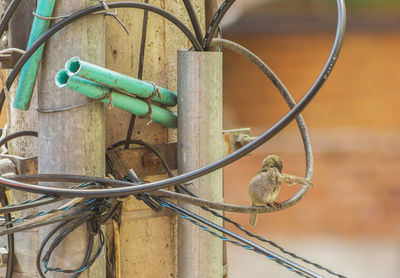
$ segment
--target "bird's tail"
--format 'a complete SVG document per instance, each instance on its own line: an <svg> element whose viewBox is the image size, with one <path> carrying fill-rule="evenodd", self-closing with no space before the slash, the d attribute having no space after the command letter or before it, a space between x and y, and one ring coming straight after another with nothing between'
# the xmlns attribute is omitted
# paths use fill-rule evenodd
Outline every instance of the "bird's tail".
<svg viewBox="0 0 400 278"><path fill-rule="evenodd" d="M254 213L250 214L250 224L251 226L255 226L257 223L258 216L257 213Z"/></svg>

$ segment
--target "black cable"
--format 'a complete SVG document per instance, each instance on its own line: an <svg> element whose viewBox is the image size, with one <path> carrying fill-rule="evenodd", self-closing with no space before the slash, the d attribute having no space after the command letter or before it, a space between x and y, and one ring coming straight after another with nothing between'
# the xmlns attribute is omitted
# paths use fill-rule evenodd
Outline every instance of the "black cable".
<svg viewBox="0 0 400 278"><path fill-rule="evenodd" d="M71 219L74 219L82 216L94 214L91 212L83 212L83 213L72 215L67 215L59 217L55 217L44 221L32 223L33 224L22 225L6 229L0 231L0 236L7 235L13 233L20 232L43 226L60 222Z"/></svg>
<svg viewBox="0 0 400 278"><path fill-rule="evenodd" d="M14 264L15 258L15 253L14 234L12 233L7 234L8 240L8 258L7 265L6 278L11 278L13 273ZM3 209L9 205L7 197L5 191L0 189L0 201L2 205L2 208L0 208L0 213L3 213L5 218L5 222L11 222L12 218L10 212L18 210L22 207L14 207L11 209ZM23 136L37 136L37 132L29 131L21 131L8 136L3 137L0 141L0 147L2 146L11 140ZM13 5L14 2L10 4L9 8L8 8L6 13L8 12L10 13L9 17L11 17L12 13L10 9L16 8L20 2L16 1L17 3ZM0 37L4 30L2 30L4 20L7 20L7 24L9 19L5 18L4 17L0 25ZM34 206L32 204L26 204L25 208ZM5 226L8 228L6 229L14 227L10 224Z"/></svg>
<svg viewBox="0 0 400 278"><path fill-rule="evenodd" d="M230 164L241 158L254 150L276 135L301 113L301 112L311 101L315 97L319 90L328 78L338 58L341 48L345 31L345 25L346 21L345 14L345 6L343 0L336 0L338 11L338 23L335 38L332 49L327 62L319 76L310 89L297 105L287 114L271 128L265 132L254 141L243 147L237 151L217 161L203 167L173 178L141 185L133 185L125 182L115 181L111 183L115 186L127 186L123 188L102 189L92 190L72 190L56 188L52 188L35 185L26 184L13 181L9 179L0 178L0 183L6 186L35 193L54 194L62 196L97 197L118 196L129 195L135 193L141 193L172 186L177 184L184 183L214 171ZM91 180L93 177L87 177L86 181Z"/></svg>
<svg viewBox="0 0 400 278"><path fill-rule="evenodd" d="M0 38L2 37L4 33L8 26L8 24L11 18L18 6L21 2L21 0L12 0L10 4L8 5L7 9L4 13L0 23Z"/></svg>
<svg viewBox="0 0 400 278"><path fill-rule="evenodd" d="M89 262L89 260L91 256L93 247L94 239L94 235L90 235L89 237L89 241L86 254L82 264L81 267L81 269L85 268ZM73 278L77 278L78 277L83 273L81 272L77 273L76 272L73 276Z"/></svg>
<svg viewBox="0 0 400 278"><path fill-rule="evenodd" d="M7 235L8 239L8 258L7 263L6 278L12 278L13 271L14 267L15 255L15 248L14 235L15 234L11 233ZM3 207L8 206L8 200L4 188L0 188L0 202L2 206ZM12 218L10 213L4 213L5 221L7 222L11 222ZM9 228L12 228L13 224L10 224L5 227Z"/></svg>
<svg viewBox="0 0 400 278"><path fill-rule="evenodd" d="M19 131L4 137L1 139L0 140L0 147L4 145L10 141L17 138L21 137L30 136L34 137L38 137L38 133L35 131Z"/></svg>
<svg viewBox="0 0 400 278"><path fill-rule="evenodd" d="M206 33L203 41L202 42L202 46L204 50L208 50L212 39L214 36L223 18L230 8L234 3L237 0L225 0L218 9L216 13L212 19L206 31Z"/></svg>
<svg viewBox="0 0 400 278"><path fill-rule="evenodd" d="M39 246L38 252L36 258L36 267L38 272L41 277L42 278L46 278L46 277L41 268L41 259L44 247L45 247L47 243L55 233L56 233L62 228L68 225L73 222L74 222L71 227L77 226L75 227L77 227L81 225L86 222L89 218L89 216L84 216L79 219L78 220L74 219L66 221L60 224L53 229L45 238L41 243L40 248Z"/></svg>
<svg viewBox="0 0 400 278"><path fill-rule="evenodd" d="M185 216L193 219L226 235L227 235L252 248L252 250L271 258L276 262L286 267L290 267L294 270L298 271L307 275L309 275L304 277L321 277L320 275L313 272L304 267L285 258L259 245L254 242L239 235L218 225L175 204L164 199L151 195L150 196L154 199L161 203L166 205L166 208L170 209L174 212Z"/></svg>
<svg viewBox="0 0 400 278"><path fill-rule="evenodd" d="M203 38L203 36L200 23L194 8L192 4L191 0L183 0L186 10L188 14L193 28L195 32L196 37L199 42L202 42Z"/></svg>
<svg viewBox="0 0 400 278"><path fill-rule="evenodd" d="M265 242L278 249L282 252L296 259L298 259L317 268L325 271L331 274L341 278L345 277L319 264L313 262L307 259L285 249L276 243L263 237L254 234L250 232L238 223L213 210L206 207L200 207L205 211L209 212L215 216L221 218L222 220L232 224L242 231L246 233L248 236L253 237L263 242ZM125 144L135 144L143 146L147 148L160 159L166 171L170 177L173 177L174 175L165 159L157 149L153 146L149 144L142 141L136 140L125 140L113 144L108 150L114 149ZM306 154L310 154L309 153L311 146L307 143L309 139L308 135L303 118L299 116L298 122L301 133L305 144ZM195 197L199 197L191 191L184 185L179 185L178 188L185 192L189 195ZM289 97L290 99L290 94L286 92ZM141 199L146 202L145 198ZM153 205L148 205L151 207Z"/></svg>

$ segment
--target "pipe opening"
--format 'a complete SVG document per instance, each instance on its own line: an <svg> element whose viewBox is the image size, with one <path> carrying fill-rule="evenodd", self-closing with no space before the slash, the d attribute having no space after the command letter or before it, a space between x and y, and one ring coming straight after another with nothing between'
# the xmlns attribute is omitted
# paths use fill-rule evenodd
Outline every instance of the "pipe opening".
<svg viewBox="0 0 400 278"><path fill-rule="evenodd" d="M57 73L55 77L55 81L56 85L60 88L63 88L67 86L69 79L69 77L66 70L64 68Z"/></svg>
<svg viewBox="0 0 400 278"><path fill-rule="evenodd" d="M75 58L71 58L66 64L66 69L68 72L68 73L72 75L78 73L81 67L81 66L80 62L79 57L73 57Z"/></svg>

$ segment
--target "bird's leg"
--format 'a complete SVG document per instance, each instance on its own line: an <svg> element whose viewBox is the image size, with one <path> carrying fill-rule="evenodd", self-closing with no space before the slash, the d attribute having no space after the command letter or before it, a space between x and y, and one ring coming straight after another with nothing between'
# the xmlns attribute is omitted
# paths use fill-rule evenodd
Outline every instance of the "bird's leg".
<svg viewBox="0 0 400 278"><path fill-rule="evenodd" d="M281 209L283 207L281 203L277 202L272 202L274 203L269 203L264 206L266 206L270 207L274 209Z"/></svg>

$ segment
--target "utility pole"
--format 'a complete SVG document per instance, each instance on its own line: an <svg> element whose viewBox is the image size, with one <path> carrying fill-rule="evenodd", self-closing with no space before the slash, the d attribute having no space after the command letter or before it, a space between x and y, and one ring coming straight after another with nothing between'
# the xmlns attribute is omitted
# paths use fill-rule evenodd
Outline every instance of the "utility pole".
<svg viewBox="0 0 400 278"><path fill-rule="evenodd" d="M45 174L53 173L98 176L105 176L105 121L104 108L101 103L93 103L80 108L57 113L39 113L38 117L39 145L39 174ZM54 81L55 74L64 67L65 62L70 58L76 56L101 66L105 65L105 48L104 15L90 15L68 26L56 34L47 42L42 61L41 73L38 77L38 108L43 109L50 109L71 106L88 102L87 98L79 94L57 88ZM88 234L86 230L86 225L82 225L62 242L54 252L51 264L64 269L78 269L82 263L88 244ZM64 0L56 2L54 15L68 15L99 2L91 0ZM105 278L105 258L104 254L86 271L82 273L81 277L88 277ZM53 227L52 226L39 229L39 242L46 237ZM60 183L51 183L50 186L68 187L72 185ZM56 272L48 273L48 277L66 277Z"/></svg>

